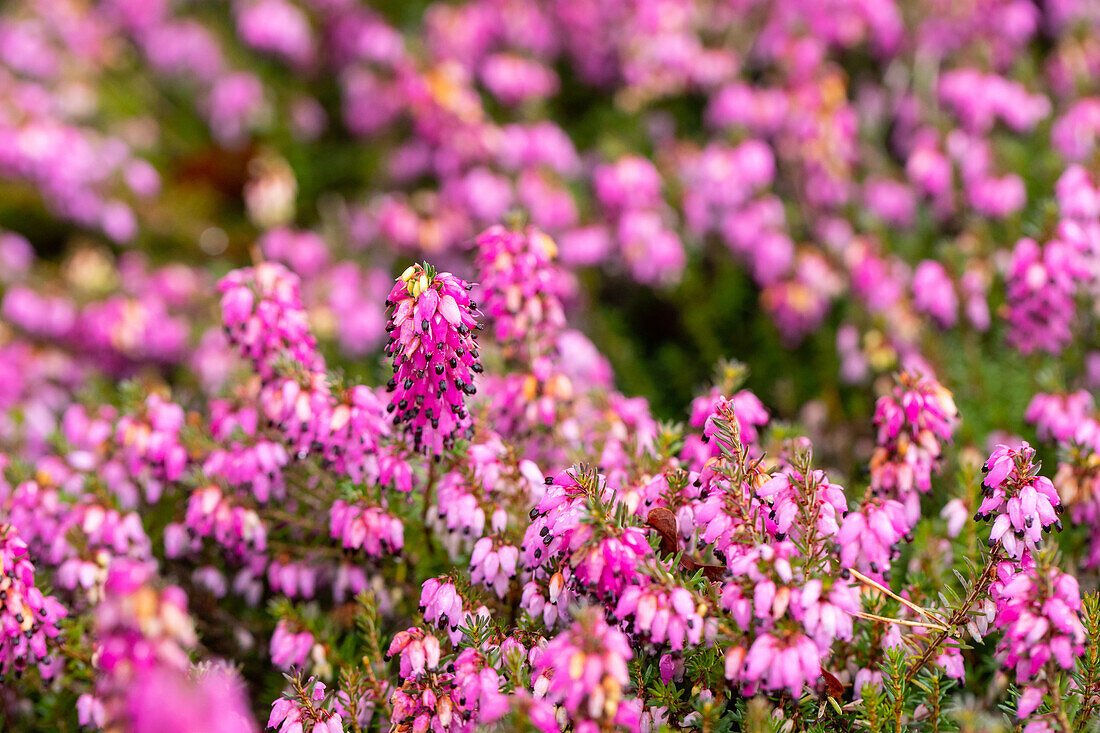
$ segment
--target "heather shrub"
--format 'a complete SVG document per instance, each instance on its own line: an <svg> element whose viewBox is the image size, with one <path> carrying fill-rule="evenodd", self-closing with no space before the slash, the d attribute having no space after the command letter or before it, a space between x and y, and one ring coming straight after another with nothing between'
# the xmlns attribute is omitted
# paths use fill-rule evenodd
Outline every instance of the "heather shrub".
<svg viewBox="0 0 1100 733"><path fill-rule="evenodd" d="M129 733L575 731L1087 731L1100 727L1100 435L1098 309L1100 293L1100 12L1090 2L833 0L381 0L11 0L0 16L0 729Z"/></svg>

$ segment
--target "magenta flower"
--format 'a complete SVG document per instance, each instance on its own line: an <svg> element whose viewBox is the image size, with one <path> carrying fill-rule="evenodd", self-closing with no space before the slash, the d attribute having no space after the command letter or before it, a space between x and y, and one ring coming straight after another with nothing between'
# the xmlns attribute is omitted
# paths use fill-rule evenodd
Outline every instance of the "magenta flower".
<svg viewBox="0 0 1100 733"><path fill-rule="evenodd" d="M436 637L417 627L411 627L405 631L399 632L394 638L387 652L388 657L400 654L400 672L402 680L422 675L428 670L435 670L440 664L440 643Z"/></svg>
<svg viewBox="0 0 1100 733"><path fill-rule="evenodd" d="M109 569L103 592L103 598L96 610L94 664L97 670L95 693L108 724L123 725L127 718L130 695L141 694L140 681L151 676L162 674L179 679L185 678L190 665L189 653L197 643L193 622L187 611L187 597L183 590L176 586L156 587L154 583L154 568L152 564L117 559Z"/></svg>
<svg viewBox="0 0 1100 733"><path fill-rule="evenodd" d="M394 359L394 376L388 385L393 394L388 410L394 414L394 425L404 424L406 432L412 435L416 449L439 455L445 447L453 446L455 438L469 430L471 422L465 406L466 397L475 393L474 374L482 372L474 329L478 328L476 307L469 297L467 283L449 273L437 273L429 265L412 265L404 272L391 291L387 303L393 310L389 326L391 339L385 350Z"/></svg>
<svg viewBox="0 0 1100 733"><path fill-rule="evenodd" d="M1074 298L1080 282L1088 280L1091 276L1087 266L1077 248L1058 240L1051 241L1042 247L1032 239L1020 239L1013 252L1006 276L1006 298L1008 305L1009 341L1024 354L1041 351L1059 355L1072 339L1072 326L1076 313Z"/></svg>
<svg viewBox="0 0 1100 733"><path fill-rule="evenodd" d="M545 696L548 700L561 704L574 721L593 720L616 724L623 692L630 682L627 663L633 655L629 641L623 633L608 625L601 611L589 609L579 615L573 625L554 638L535 658L532 665L532 675L548 678Z"/></svg>
<svg viewBox="0 0 1100 733"><path fill-rule="evenodd" d="M1062 526L1058 516L1063 510L1059 496L1050 480L1037 474L1041 465L1034 460L1035 451L1024 441L1017 450L999 444L984 466L983 499L975 519L993 520L989 542L992 547L999 542L1009 557L1019 559L1026 550L1037 548L1043 532L1049 532L1052 526L1060 531Z"/></svg>
<svg viewBox="0 0 1100 733"><path fill-rule="evenodd" d="M920 513L919 494L930 490L932 473L937 470L943 443L950 442L954 431L960 422L952 394L935 379L903 371L897 376L897 383L891 394L880 397L876 405L874 421L877 429L877 446L871 460L871 486L876 492L895 498L904 505L910 527L915 525Z"/></svg>
<svg viewBox="0 0 1100 733"><path fill-rule="evenodd" d="M804 477L792 469L788 472L775 474L756 489L756 493L769 507L767 527L782 541L789 533L796 539L812 529L797 521L804 513L814 518L814 528L819 539L836 536L840 529L840 523L847 512L847 502L843 487L830 482L824 471L814 470Z"/></svg>
<svg viewBox="0 0 1100 733"><path fill-rule="evenodd" d="M831 307L833 299L842 292L843 284L838 274L825 258L816 252L803 250L797 253L793 261L792 273L779 279L765 287L761 295L761 303L772 318L780 332L781 340L785 345L793 347L802 341L804 337L819 327Z"/></svg>
<svg viewBox="0 0 1100 733"><path fill-rule="evenodd" d="M270 652L273 665L283 669L289 669L293 667L299 667L304 664L314 646L314 637L308 630L294 631L287 619L281 619L277 624L270 642Z"/></svg>
<svg viewBox="0 0 1100 733"><path fill-rule="evenodd" d="M527 528L520 550L525 565L541 579L567 562L572 571L570 577L576 591L593 593L602 597L618 596L639 573L639 566L643 559L653 555L645 531L638 526L618 526L613 516L619 504L603 476L575 468L548 478L547 490L543 498L531 511L532 522Z"/></svg>
<svg viewBox="0 0 1100 733"><path fill-rule="evenodd" d="M681 455L695 470L701 470L708 459L721 455L720 442L712 440L716 430L715 419L720 419L731 409L736 421L740 440L755 456L761 452L758 443L760 430L770 419L769 413L757 396L748 390L741 390L728 399L722 395L716 385L706 393L694 399L691 406L690 425L695 428L703 430L703 436L689 435L685 437L685 446Z"/></svg>
<svg viewBox="0 0 1100 733"><path fill-rule="evenodd" d="M946 73L940 78L939 95L944 105L951 109L969 131L984 134L1000 119L1011 128L1018 131L1030 130L1041 120L1050 114L1051 103L1043 94L1031 94L1019 83L995 74L984 74L972 68L961 68Z"/></svg>
<svg viewBox="0 0 1100 733"><path fill-rule="evenodd" d="M212 85L205 104L209 125L216 139L225 146L231 148L240 148L246 141L249 133L258 121L264 102L264 90L261 80L255 75L249 72L235 72L226 74L215 81Z"/></svg>
<svg viewBox="0 0 1100 733"><path fill-rule="evenodd" d="M265 503L273 497L281 499L286 495L283 470L291 459L283 443L259 437L259 412L255 406L246 404L236 409L229 400L215 400L210 403L210 432L224 447L211 450L203 463L203 471L209 477L222 479L232 487L246 487L259 503ZM243 441L234 439L243 436Z"/></svg>
<svg viewBox="0 0 1100 733"><path fill-rule="evenodd" d="M837 538L840 549L840 561L846 567L854 568L878 578L888 577L890 566L895 554L895 547L911 530L903 505L894 500L872 500L864 503L860 510L851 512L845 517Z"/></svg>
<svg viewBox="0 0 1100 733"><path fill-rule="evenodd" d="M650 160L637 156L629 155L621 158L614 163L600 164L593 173L593 186L598 200L608 211L620 213L625 211L656 208L661 202L661 182L659 173Z"/></svg>
<svg viewBox="0 0 1100 733"><path fill-rule="evenodd" d="M341 540L343 547L350 549L361 549L374 558L400 552L404 543L404 526L400 519L377 507L337 500L333 504L330 510L330 533L332 538Z"/></svg>
<svg viewBox="0 0 1100 733"><path fill-rule="evenodd" d="M255 510L241 505L231 496L226 496L217 485L210 485L194 490L188 502L185 525L193 545L192 549L197 550L199 545L198 538L211 537L226 550L228 554L238 561L247 560L262 554L266 549L266 528L262 520Z"/></svg>
<svg viewBox="0 0 1100 733"><path fill-rule="evenodd" d="M578 594L571 570L567 567L551 575L548 579L542 582L531 580L524 585L521 598L521 605L533 619L541 619L547 628L554 628L560 623L568 623L571 619L570 608L577 598Z"/></svg>
<svg viewBox="0 0 1100 733"><path fill-rule="evenodd" d="M482 233L477 239L479 276L484 295L483 310L491 322L496 339L515 348L527 341L533 357L551 345L566 324L561 301L567 294L568 282L565 274L553 264L557 251L555 243L543 232L533 227L520 231L494 226Z"/></svg>
<svg viewBox="0 0 1100 733"><path fill-rule="evenodd" d="M707 612L705 605L697 604L691 593L683 587L664 588L654 582L649 584L628 586L623 592L614 608L614 617L624 620L624 625L640 640L659 645L667 644L674 651L682 650L687 645L699 645L702 641L706 623L703 614Z"/></svg>
<svg viewBox="0 0 1100 733"><path fill-rule="evenodd" d="M235 671L224 665L211 665L190 677L159 670L140 676L128 694L127 706L128 730L134 733L161 733L168 730L178 733L205 733L209 731L230 730L241 733L256 733L257 727L250 711L243 683Z"/></svg>
<svg viewBox="0 0 1100 733"><path fill-rule="evenodd" d="M151 503L159 500L164 484L178 480L182 475L187 465L187 453L180 441L180 433L184 420L184 410L178 405L164 400L158 395L154 394L146 398L143 411L125 415L117 422L115 439L119 449L119 459L123 461L131 477L144 485L146 497Z"/></svg>
<svg viewBox="0 0 1100 733"><path fill-rule="evenodd" d="M487 658L488 649L483 652L470 647L462 650L454 661L454 687L459 709L465 712L469 720L485 725L500 719L510 710L509 697L500 690L505 681ZM520 656L526 656L524 648L513 640L507 640L499 646L502 658L506 658L510 644Z"/></svg>
<svg viewBox="0 0 1100 733"><path fill-rule="evenodd" d="M557 92L559 85L557 74L553 70L538 62L512 54L502 53L491 56L484 61L481 68L481 76L484 84L501 103L511 106L519 104L527 100L549 97Z"/></svg>
<svg viewBox="0 0 1100 733"><path fill-rule="evenodd" d="M1077 579L1054 568L1046 569L1032 568L1015 574L995 592L997 608L994 625L1005 633L997 649L1003 658L1005 666L1015 670L1017 683L1026 684L1035 679L1050 659L1061 669L1072 670L1078 657L1084 654L1086 633L1079 617L1081 602Z"/></svg>
<svg viewBox="0 0 1100 733"><path fill-rule="evenodd" d="M829 652L836 640L851 640L854 634L854 617L861 609L858 587L839 577L807 577L801 551L789 540L755 547L739 554L729 565L733 578L723 583L720 605L746 637L726 652L726 677L742 686L747 695L759 689L772 690L788 689L797 698L805 684L814 685L821 677L820 659Z"/></svg>
<svg viewBox="0 0 1100 733"><path fill-rule="evenodd" d="M49 652L60 632L58 625L68 612L53 596L46 596L35 586L35 569L28 556L28 549L12 524L0 524L0 675L6 675L13 670L20 677L28 667L36 667L44 680L53 677L59 668Z"/></svg>
<svg viewBox="0 0 1100 733"><path fill-rule="evenodd" d="M765 690L777 691L786 689L797 699L806 685L815 683L821 676L820 653L816 644L808 637L797 634L782 640L768 632L756 638L746 653L737 647L726 654L726 678L747 686L751 690L758 685Z"/></svg>
<svg viewBox="0 0 1100 733"><path fill-rule="evenodd" d="M1025 413L1025 419L1035 425L1040 438L1046 440L1052 439L1061 442L1066 442L1073 438L1079 426L1094 413L1095 406L1092 394L1085 390L1062 395L1056 394L1037 393L1030 402Z"/></svg>
<svg viewBox="0 0 1100 733"><path fill-rule="evenodd" d="M912 283L915 308L930 315L941 328L947 329L955 325L958 315L958 297L952 282L942 265L935 260L924 260L917 266Z"/></svg>
<svg viewBox="0 0 1100 733"><path fill-rule="evenodd" d="M512 578L516 577L519 552L516 546L496 543L490 537L482 537L474 546L471 556L471 582L485 585L493 590L499 598L504 598Z"/></svg>
<svg viewBox="0 0 1100 733"><path fill-rule="evenodd" d="M461 627L466 626L471 615L465 608L465 602L453 583L446 579L429 578L423 585L419 605L425 621L433 623L440 629L446 629L453 643L457 643L462 638Z"/></svg>
<svg viewBox="0 0 1100 733"><path fill-rule="evenodd" d="M254 48L281 56L294 65L302 67L309 65L314 55L313 40L308 18L299 7L285 0L258 0L238 5L237 22L239 35L244 42Z"/></svg>
<svg viewBox="0 0 1100 733"><path fill-rule="evenodd" d="M850 640L854 632L854 616L861 611L861 603L857 587L842 580L831 580L827 582L815 577L804 585L795 599L801 608L799 612L801 622L809 635L817 644L822 653L826 653L837 639Z"/></svg>
<svg viewBox="0 0 1100 733"><path fill-rule="evenodd" d="M488 655L497 649L485 649L465 648L448 666L448 672L432 671L425 674L403 674L404 682L391 696L394 729L401 731L470 731L497 721L509 710L509 698L501 690L504 680L490 663ZM409 664L419 666L421 660L415 639L410 638L406 650L413 649L409 655L417 658ZM434 646L426 651L427 656L435 655ZM405 669L406 651L402 658L402 669ZM427 636L423 639L428 645L433 637Z"/></svg>
<svg viewBox="0 0 1100 733"><path fill-rule="evenodd" d="M281 697L274 702L267 724L267 728L277 728L280 733L340 733L344 730L342 715L334 709L338 704L335 696L329 698L324 682L311 680L302 687L308 695L303 699L292 697Z"/></svg>
<svg viewBox="0 0 1100 733"><path fill-rule="evenodd" d="M252 361L263 379L271 379L277 359L284 354L310 370L323 366L300 296L298 278L283 266L275 263L262 263L254 267L235 270L220 281L218 287L222 293L221 304L224 324L228 338L241 356Z"/></svg>

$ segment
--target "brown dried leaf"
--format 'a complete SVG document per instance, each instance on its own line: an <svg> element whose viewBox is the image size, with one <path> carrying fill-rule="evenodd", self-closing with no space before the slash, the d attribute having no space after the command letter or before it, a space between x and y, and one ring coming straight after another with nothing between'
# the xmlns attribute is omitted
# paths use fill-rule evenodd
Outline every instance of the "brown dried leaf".
<svg viewBox="0 0 1100 733"><path fill-rule="evenodd" d="M664 554L675 554L679 548L676 516L666 507L656 507L648 512L646 523L661 535L660 549Z"/></svg>

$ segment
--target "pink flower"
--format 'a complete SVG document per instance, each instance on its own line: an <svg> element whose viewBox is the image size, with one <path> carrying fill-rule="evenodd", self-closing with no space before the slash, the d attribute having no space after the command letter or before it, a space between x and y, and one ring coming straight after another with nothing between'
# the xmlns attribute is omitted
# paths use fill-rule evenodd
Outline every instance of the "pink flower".
<svg viewBox="0 0 1100 733"><path fill-rule="evenodd" d="M1051 660L1061 669L1072 670L1085 648L1086 633L1078 615L1082 607L1077 579L1054 568L1042 572L1036 566L1022 572L1018 571L995 591L996 607L995 627L1005 632L997 649L1007 668L1015 670L1017 683L1024 684L1036 679L1045 665ZM1022 703L1032 704L1033 695Z"/></svg>
<svg viewBox="0 0 1100 733"><path fill-rule="evenodd" d="M600 611L589 609L580 614L573 625L553 639L535 658L532 665L532 675L546 677L549 681L546 691L546 699L562 705L572 720L578 723L585 720L614 722L619 712L622 691L629 685L628 662L633 655L628 639L623 633L608 625Z"/></svg>
<svg viewBox="0 0 1100 733"><path fill-rule="evenodd" d="M984 466L983 500L977 511L976 519L993 520L989 542L991 546L1000 543L1009 557L1019 559L1026 550L1037 547L1041 540L1041 535L1051 527L1060 530L1062 525L1057 515L1063 511L1059 496L1050 480L1037 474L1041 465L1034 460L1035 451L1024 441L1018 450L999 444Z"/></svg>
<svg viewBox="0 0 1100 733"><path fill-rule="evenodd" d="M271 658L274 665L283 669L301 666L307 658L314 645L314 636L307 630L296 632L292 631L290 625L284 618L278 622L270 643Z"/></svg>
<svg viewBox="0 0 1100 733"><path fill-rule="evenodd" d="M304 700L284 697L276 700L272 705L272 710L267 723L267 728L278 728L279 733L340 733L343 729L342 714L330 708L337 707L335 699L327 699L325 683L311 679L303 686L310 699Z"/></svg>
<svg viewBox="0 0 1100 733"><path fill-rule="evenodd" d="M181 674L160 670L138 677L127 697L128 730L134 733L158 733L169 730L179 733L203 733L207 731L231 730L243 733L255 733L257 728L249 708L243 684L235 672L228 668L212 666L198 673L196 680Z"/></svg>
<svg viewBox="0 0 1100 733"><path fill-rule="evenodd" d="M544 233L532 226L522 231L513 231L494 225L477 238L479 275L484 294L483 309L492 325L495 338L517 352L519 356L529 359L546 351L566 325L561 300L566 296L569 285L566 274L553 263L557 252L556 244Z"/></svg>
<svg viewBox="0 0 1100 733"><path fill-rule="evenodd" d="M1026 718L1042 704L1044 691L1038 687L1027 686L1023 691L1017 703L1017 717L1022 720Z"/></svg>
<svg viewBox="0 0 1100 733"><path fill-rule="evenodd" d="M459 627L466 626L470 613L464 609L464 600L452 582L442 579L432 578L424 582L419 603L425 621L435 623L438 628L447 630L453 644L463 637Z"/></svg>
<svg viewBox="0 0 1100 733"><path fill-rule="evenodd" d="M649 209L656 207L661 201L661 183L660 176L652 162L639 156L629 155L621 158L613 164L603 164L597 167L593 174L593 185L597 199L609 211L616 213L632 210Z"/></svg>
<svg viewBox="0 0 1100 733"><path fill-rule="evenodd" d="M400 653L400 673L402 678L406 679L424 674L426 670L434 670L439 666L440 658L440 644L436 637L415 626L405 631L399 632L392 641L387 653L388 658Z"/></svg>
<svg viewBox="0 0 1100 733"><path fill-rule="evenodd" d="M536 61L507 53L490 55L483 63L480 72L483 83L504 105L516 105L530 99L537 99L551 96L557 92L559 85L557 74L551 69Z"/></svg>
<svg viewBox="0 0 1100 733"><path fill-rule="evenodd" d="M404 272L391 291L387 303L393 310L390 322L391 339L385 350L394 360L394 375L388 386L393 393L388 410L394 414L393 421L413 437L416 449L439 454L470 427L471 421L465 407L465 397L475 393L474 374L482 372L474 330L479 328L476 309L469 296L467 283L449 273L437 273L428 265L412 265Z"/></svg>
<svg viewBox="0 0 1100 733"><path fill-rule="evenodd" d="M895 500L872 500L864 503L860 510L851 512L845 517L837 538L840 548L840 561L846 567L854 568L882 580L888 577L891 564L896 554L894 547L909 533L911 528L903 505Z"/></svg>
<svg viewBox="0 0 1100 733"><path fill-rule="evenodd" d="M933 260L924 260L917 266L912 283L916 308L931 315L941 328L951 328L957 322L958 299L952 282L941 264Z"/></svg>
<svg viewBox="0 0 1100 733"><path fill-rule="evenodd" d="M905 506L908 524L913 527L920 515L919 494L930 490L932 473L937 470L943 442L949 442L960 421L952 394L933 378L902 371L892 393L878 398L874 419L877 430L877 446L871 460L871 487L880 494L894 497Z"/></svg>
<svg viewBox="0 0 1100 733"><path fill-rule="evenodd" d="M623 620L635 636L650 643L662 645L667 643L674 652L684 649L686 644L697 645L701 643L705 627L704 616L699 612L706 609L698 606L691 593L682 587L664 588L654 583L628 586L623 592L614 608L615 617Z"/></svg>
<svg viewBox="0 0 1100 733"><path fill-rule="evenodd" d="M746 654L742 668L731 670L731 658L726 658L726 677L750 685L759 684L764 690L775 691L786 689L796 698L800 696L803 688L808 684L814 684L821 676L820 654L817 645L806 636L795 635L782 642L768 632L757 637Z"/></svg>
<svg viewBox="0 0 1100 733"><path fill-rule="evenodd" d="M333 504L330 510L330 534L335 539L340 539L344 547L350 549L362 549L370 556L379 557L400 552L404 543L404 526L400 519L377 507L337 500Z"/></svg>
<svg viewBox="0 0 1100 733"><path fill-rule="evenodd" d="M252 48L277 54L297 66L309 66L314 56L313 38L308 18L299 7L285 0L255 0L240 5L237 15L238 31L242 40Z"/></svg>
<svg viewBox="0 0 1100 733"><path fill-rule="evenodd" d="M499 598L504 598L512 578L516 577L519 552L514 545L499 545L488 537L482 537L474 546L471 556L471 582L483 584L493 590Z"/></svg>
<svg viewBox="0 0 1100 733"><path fill-rule="evenodd" d="M1090 275L1075 247L1058 240L1051 241L1042 247L1033 240L1024 238L1018 242L1013 252L1006 276L1006 298L1008 305L1009 341L1024 354L1039 350L1058 355L1072 339L1071 329L1076 313L1074 298L1079 283L1088 279Z"/></svg>
<svg viewBox="0 0 1100 733"><path fill-rule="evenodd" d="M36 666L43 679L51 679L59 669L49 654L60 632L59 623L69 612L52 596L46 596L35 586L35 569L28 556L28 549L12 524L0 524L0 642L0 676L13 671L19 676L30 666Z"/></svg>

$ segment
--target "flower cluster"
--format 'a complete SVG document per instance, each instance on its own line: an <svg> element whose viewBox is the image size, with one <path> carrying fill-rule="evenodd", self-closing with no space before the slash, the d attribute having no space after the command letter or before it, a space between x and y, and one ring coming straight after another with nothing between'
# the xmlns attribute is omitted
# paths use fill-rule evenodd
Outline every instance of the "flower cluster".
<svg viewBox="0 0 1100 733"><path fill-rule="evenodd" d="M1035 450L1024 441L1018 449L999 444L983 467L986 474L983 481L983 499L977 511L977 518L993 521L989 541L991 546L999 544L1010 558L1019 559L1027 552L1038 547L1044 533L1063 528L1058 516L1063 510L1059 496L1050 479L1039 475L1041 464L1035 460Z"/></svg>
<svg viewBox="0 0 1100 733"><path fill-rule="evenodd" d="M877 431L875 452L871 460L871 487L878 493L898 500L905 506L907 520L912 527L920 515L919 494L930 491L932 474L936 470L944 444L951 441L952 435L959 422L958 412L951 393L934 379L903 371L892 392L879 398L876 404L874 420Z"/></svg>
<svg viewBox="0 0 1100 733"><path fill-rule="evenodd" d="M1018 575L1007 581L998 591L995 626L1006 631L999 647L1007 666L1015 671L1018 683L1024 684L1036 677L1050 659L1063 669L1072 670L1076 660L1084 651L1085 631L1078 617L1081 607L1080 595L1076 579L1053 568L1044 573L1036 568Z"/></svg>
<svg viewBox="0 0 1100 733"><path fill-rule="evenodd" d="M248 708L244 687L237 672L223 663L207 663L196 668L186 677L162 670L157 670L139 677L129 694L126 713L128 729L142 733L153 733L164 730L166 726L185 733L197 733L214 730L234 730L243 733L257 733L258 729Z"/></svg>
<svg viewBox="0 0 1100 733"><path fill-rule="evenodd" d="M765 545L742 554L730 567L734 579L724 583L721 602L741 629L753 632L746 640L729 647L725 657L725 676L750 694L758 690L788 690L796 697L806 685L815 685L822 676L821 658L837 639L851 639L853 635L853 616L860 611L859 593L850 582L841 578L825 580L818 578L802 582L795 573L802 575L809 570L798 567L797 551L791 541L782 541L774 547Z"/></svg>
<svg viewBox="0 0 1100 733"><path fill-rule="evenodd" d="M1012 327L1010 337L1014 345L1023 353L1041 350L1054 354L1061 353L1072 337L1071 330L1077 281L1089 275L1071 246L1059 241L1053 241L1042 246L1030 239L1022 239L1016 245L1009 266L1007 284L1007 296L1012 309L1008 317Z"/></svg>
<svg viewBox="0 0 1100 733"><path fill-rule="evenodd" d="M124 725L128 718L131 695L140 693L144 682L159 675L184 677L190 665L189 653L197 641L193 622L188 614L186 593L177 586L155 589L153 568L147 563L119 561L111 566L104 585L104 598L96 609L95 622L96 647L92 662L99 671L94 695L87 696L84 706L88 716L81 724L94 720L97 725Z"/></svg>
<svg viewBox="0 0 1100 733"><path fill-rule="evenodd" d="M422 586L419 605L425 621L436 624L438 628L448 630L451 640L456 643L462 636L459 629L466 624L471 614L465 608L465 602L453 583L443 579L429 578Z"/></svg>
<svg viewBox="0 0 1100 733"><path fill-rule="evenodd" d="M495 548L491 538L483 537L475 544L470 561L471 570L470 577L472 583L481 583L493 589L498 597L504 598L511 579L516 576L519 551L515 546L505 544Z"/></svg>
<svg viewBox="0 0 1100 733"><path fill-rule="evenodd" d="M0 674L7 675L13 672L20 677L28 668L36 668L43 679L50 679L57 671L50 647L55 645L60 632L58 622L67 615L66 609L52 596L44 595L35 584L35 569L28 556L28 549L11 524L0 524L0 629L3 635L0 641Z"/></svg>
<svg viewBox="0 0 1100 733"><path fill-rule="evenodd" d="M278 359L285 354L307 368L316 366L318 357L315 342L301 300L297 278L282 265L275 263L264 263L252 268L234 271L219 283L219 289L222 293L221 305L226 335L241 356L252 361L264 379L272 377Z"/></svg>
<svg viewBox="0 0 1100 733"><path fill-rule="evenodd" d="M270 640L271 662L281 669L288 669L301 666L305 661L314 647L314 636L307 630L294 632L286 620L280 620Z"/></svg>
<svg viewBox="0 0 1100 733"><path fill-rule="evenodd" d="M386 352L392 356L394 375L388 384L393 395L387 408L392 413L395 425L404 424L404 430L413 437L415 447L437 455L467 431L471 423L465 404L466 397L475 394L474 375L482 371L474 330L479 328L476 305L470 300L468 284L449 273L437 273L429 265L414 265L406 269L390 292L387 303L393 312L387 329L392 333Z"/></svg>
<svg viewBox="0 0 1100 733"><path fill-rule="evenodd" d="M841 546L840 559L844 567L853 568L877 578L888 579L892 562L897 556L896 545L910 534L911 526L903 505L894 499L883 500L871 499L863 504L858 511L851 512L845 517L836 539Z"/></svg>
<svg viewBox="0 0 1100 733"><path fill-rule="evenodd" d="M404 542L404 527L400 520L376 507L365 507L338 500L332 504L330 512L331 537L341 540L343 547L350 549L362 549L368 554L376 557L400 552Z"/></svg>
<svg viewBox="0 0 1100 733"><path fill-rule="evenodd" d="M240 560L254 553L263 553L266 548L266 528L255 510L235 505L216 484L194 490L189 501L183 529L191 540L192 550L197 550L201 543L201 538L212 537L230 555ZM181 548L171 547L167 553L171 556L179 556Z"/></svg>
<svg viewBox="0 0 1100 733"><path fill-rule="evenodd" d="M653 554L645 533L639 526L625 526L621 519L621 507L604 477L581 466L548 478L546 494L531 510L531 523L526 530L520 550L524 565L533 572L532 583L549 581L550 603L561 605L561 599L554 600L555 578L561 578L574 592L591 593L604 598L617 597L637 576L641 562Z"/></svg>
<svg viewBox="0 0 1100 733"><path fill-rule="evenodd" d="M547 679L545 695L547 699L563 706L574 721L590 721L602 726L611 725L623 729L638 729L638 712L636 701L623 697L630 680L627 665L633 654L627 637L607 624L601 613L593 611L580 615L573 624L549 642L538 654L532 665L532 673Z"/></svg>
<svg viewBox="0 0 1100 733"><path fill-rule="evenodd" d="M1035 714L1042 702L1055 670L1073 670L1079 658L1085 653L1086 631L1080 619L1082 604L1077 580L1054 567L1030 565L1021 572L1017 569L1008 570L995 587L996 603L994 626L1004 632L998 647L998 654L1006 668L1014 672L1016 682L1022 689L1017 705L1017 715L1021 720L1032 718L1025 730L1032 731L1054 730L1048 726L1054 722L1054 714Z"/></svg>
<svg viewBox="0 0 1100 733"><path fill-rule="evenodd" d="M400 673L402 678L406 679L423 675L426 670L434 670L439 666L440 658L440 643L436 637L418 628L414 627L395 635L387 653L388 656L400 655Z"/></svg>
<svg viewBox="0 0 1100 733"><path fill-rule="evenodd" d="M614 607L614 616L625 621L634 637L661 646L666 644L674 651L680 651L687 645L699 645L708 624L704 617L707 610L705 605L701 606L687 589L677 586L670 589L654 585L639 584L628 587L623 593Z"/></svg>
<svg viewBox="0 0 1100 733"><path fill-rule="evenodd" d="M484 293L482 309L491 323L496 340L507 345L529 342L535 356L545 349L547 341L551 343L565 326L562 300L567 294L568 283L563 272L553 264L558 248L547 234L533 227L521 231L495 226L482 233L477 239L479 283Z"/></svg>
<svg viewBox="0 0 1100 733"><path fill-rule="evenodd" d="M320 681L312 681L312 689L308 691L299 686L297 697L283 697L273 703L267 726L276 729L282 733L291 733L308 730L312 733L339 733L344 730L342 715L334 709L338 706L338 700L333 696L328 696L326 685Z"/></svg>

